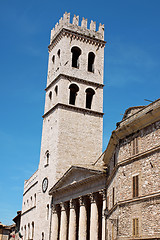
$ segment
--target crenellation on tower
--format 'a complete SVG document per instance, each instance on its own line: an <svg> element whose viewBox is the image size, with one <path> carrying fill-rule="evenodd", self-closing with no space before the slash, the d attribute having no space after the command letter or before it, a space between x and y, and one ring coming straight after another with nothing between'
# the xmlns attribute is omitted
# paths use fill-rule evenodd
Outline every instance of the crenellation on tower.
<svg viewBox="0 0 160 240"><path fill-rule="evenodd" d="M82 28L87 29L87 18L86 20L83 16L81 23L81 26Z"/></svg>
<svg viewBox="0 0 160 240"><path fill-rule="evenodd" d="M96 22L92 20L91 21L90 26L90 30L95 31L96 31Z"/></svg>
<svg viewBox="0 0 160 240"><path fill-rule="evenodd" d="M101 33L104 39L104 24L101 24L100 22L99 27L99 31L98 29L99 33Z"/></svg>
<svg viewBox="0 0 160 240"><path fill-rule="evenodd" d="M79 26L79 16L75 15L74 16L72 20L72 24L70 21L70 13L65 12L63 15L63 17L61 17L58 23L57 22L55 26L51 31L51 39L50 43L52 43L52 42L61 31L64 27L64 29L73 31L77 33L87 35L87 36L95 38L95 39L104 40L104 23L103 25L100 23L98 31L96 31L96 22L92 20L91 20L90 24L90 28L87 28L87 18L86 20L83 16L81 23L81 26Z"/></svg>
<svg viewBox="0 0 160 240"><path fill-rule="evenodd" d="M77 25L78 27L79 23L79 16L74 15L73 20L73 25Z"/></svg>

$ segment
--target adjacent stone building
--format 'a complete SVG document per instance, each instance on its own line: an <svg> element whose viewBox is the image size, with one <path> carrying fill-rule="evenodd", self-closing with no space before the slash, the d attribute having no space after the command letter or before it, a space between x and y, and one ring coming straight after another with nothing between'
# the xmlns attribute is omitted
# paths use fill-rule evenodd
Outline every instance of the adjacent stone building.
<svg viewBox="0 0 160 240"><path fill-rule="evenodd" d="M97 32L95 22L91 21L89 30L87 26L87 19L83 19L79 27L79 16L75 16L70 24L70 14L66 12L51 32L51 39L49 47L48 75L47 80L45 106L44 112L40 161L38 169L24 184L23 200L20 229L24 240L87 240L134 239L160 239L160 164L159 160L160 140L160 99L147 106L133 107L127 109L121 122L117 123L117 128L112 134L106 150L102 155L103 102L103 76L104 54L104 25L100 24Z"/></svg>
<svg viewBox="0 0 160 240"><path fill-rule="evenodd" d="M108 175L106 185L107 192L106 195L107 202L106 217L106 228L107 239L160 239L160 99L159 99L145 107L133 107L126 110L123 120L117 124L117 129L113 131L103 159L108 169Z"/></svg>

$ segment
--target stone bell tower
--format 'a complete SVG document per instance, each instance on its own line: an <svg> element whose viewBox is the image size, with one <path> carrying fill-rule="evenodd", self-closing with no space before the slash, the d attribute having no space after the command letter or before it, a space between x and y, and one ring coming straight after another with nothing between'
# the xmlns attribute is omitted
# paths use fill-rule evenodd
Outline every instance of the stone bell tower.
<svg viewBox="0 0 160 240"><path fill-rule="evenodd" d="M88 165L95 162L102 152L102 139L103 117L103 74L104 52L105 41L104 40L104 25L99 25L98 31L96 31L96 23L91 21L89 30L87 27L87 19L82 18L81 26L79 26L79 16L74 16L72 24L70 21L70 13L65 13L63 16L51 31L51 38L49 47L49 57L45 104L45 109L43 117L43 124L40 161L38 170L39 174L37 198L37 212L40 213L38 218L43 220L39 222L36 232L39 232L35 239L41 239L45 234L44 239L49 239L48 230L49 223L46 217L47 206L51 205L48 193L49 190L71 165L84 164Z"/></svg>

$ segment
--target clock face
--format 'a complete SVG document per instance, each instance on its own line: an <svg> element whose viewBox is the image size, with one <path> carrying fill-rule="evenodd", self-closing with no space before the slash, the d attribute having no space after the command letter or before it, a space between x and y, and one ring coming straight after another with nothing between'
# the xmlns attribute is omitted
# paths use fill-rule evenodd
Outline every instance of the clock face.
<svg viewBox="0 0 160 240"><path fill-rule="evenodd" d="M46 191L48 187L48 179L46 178L44 178L42 184L42 191L45 192L46 192Z"/></svg>

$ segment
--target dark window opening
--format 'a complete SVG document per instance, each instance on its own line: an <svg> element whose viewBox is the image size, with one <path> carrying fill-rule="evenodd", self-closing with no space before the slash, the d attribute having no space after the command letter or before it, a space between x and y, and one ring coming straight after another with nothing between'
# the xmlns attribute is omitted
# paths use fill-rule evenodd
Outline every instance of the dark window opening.
<svg viewBox="0 0 160 240"><path fill-rule="evenodd" d="M81 55L81 51L80 48L76 47L72 47L71 51L72 53L72 67L79 68L79 56Z"/></svg>
<svg viewBox="0 0 160 240"><path fill-rule="evenodd" d="M91 51L88 55L88 71L90 72L94 72L94 66L95 54L92 52Z"/></svg>
<svg viewBox="0 0 160 240"><path fill-rule="evenodd" d="M89 88L87 89L86 90L86 108L91 109L92 102L93 96L95 93L95 91L93 89Z"/></svg>
<svg viewBox="0 0 160 240"><path fill-rule="evenodd" d="M52 90L51 92L50 90L49 95L50 101L52 98Z"/></svg>
<svg viewBox="0 0 160 240"><path fill-rule="evenodd" d="M46 160L47 164L49 164L49 157L50 155L48 149L46 152L46 158L47 162Z"/></svg>
<svg viewBox="0 0 160 240"><path fill-rule="evenodd" d="M60 48L57 53L57 54L60 59Z"/></svg>
<svg viewBox="0 0 160 240"><path fill-rule="evenodd" d="M44 232L42 232L42 240L44 240Z"/></svg>
<svg viewBox="0 0 160 240"><path fill-rule="evenodd" d="M79 87L75 84L71 84L69 88L70 89L70 93L69 104L75 105L76 97L78 90L79 92Z"/></svg>
<svg viewBox="0 0 160 240"><path fill-rule="evenodd" d="M58 93L58 86L55 86L55 92L57 96Z"/></svg>
<svg viewBox="0 0 160 240"><path fill-rule="evenodd" d="M53 65L55 62L55 55L53 55L52 59Z"/></svg>

